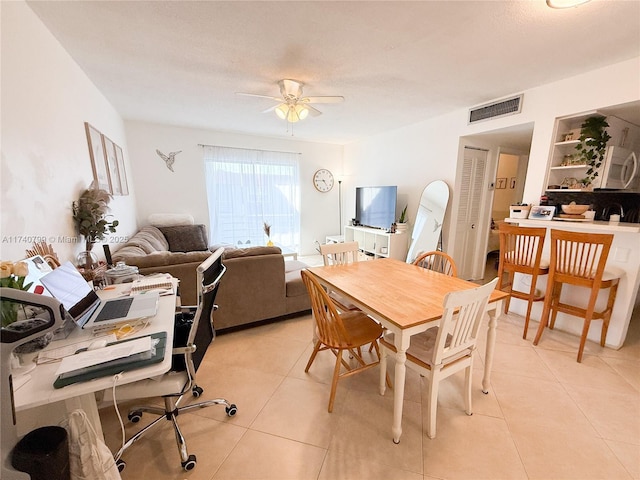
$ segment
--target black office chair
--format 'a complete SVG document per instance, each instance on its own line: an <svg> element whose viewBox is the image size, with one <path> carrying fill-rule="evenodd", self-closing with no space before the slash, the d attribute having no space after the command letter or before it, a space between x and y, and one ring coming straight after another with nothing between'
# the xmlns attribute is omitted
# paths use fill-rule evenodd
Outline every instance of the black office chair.
<svg viewBox="0 0 640 480"><path fill-rule="evenodd" d="M196 456L188 453L185 441L177 422L177 415L191 409L208 407L214 405L224 405L228 416L234 416L237 411L237 406L221 398L180 406L183 397L189 393L197 398L204 392L196 383L196 372L209 346L215 337L215 331L213 325L213 311L218 308L214 303L220 281L226 269L222 262L221 256L223 252L222 248L217 250L205 261L197 267L197 293L198 303L197 307L182 307L181 312L176 314L176 332L173 351L172 369L160 378L145 380L117 387L116 396L118 401L129 399L163 396L165 409L155 406L136 406L130 409L128 417L135 424L141 419L143 412L153 413L160 416L128 440L115 456L119 471L123 471L127 464L119 458L125 450L138 440L163 419L170 420L173 424L182 467L187 471L192 470L196 465ZM180 331L185 325L189 325L186 342L180 340Z"/></svg>

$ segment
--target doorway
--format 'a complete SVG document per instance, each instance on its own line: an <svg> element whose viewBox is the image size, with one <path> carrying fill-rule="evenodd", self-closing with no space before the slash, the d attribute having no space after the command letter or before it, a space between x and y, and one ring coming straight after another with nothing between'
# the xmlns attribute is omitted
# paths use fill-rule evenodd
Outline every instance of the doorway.
<svg viewBox="0 0 640 480"><path fill-rule="evenodd" d="M489 281L497 276L499 253L499 239L498 230L500 225L510 214L510 205L522 203L524 187L529 158L528 154L520 153L508 153L501 149L498 156L491 212L491 222L486 245L486 258L484 272L482 277L484 281Z"/></svg>
<svg viewBox="0 0 640 480"><path fill-rule="evenodd" d="M478 281L489 281L494 277L486 278L487 254L493 247L489 240L498 236L492 237L492 219L498 218L502 220L509 216L509 205L514 201L522 201L534 125L530 123L460 138L461 148L455 183L458 190L457 198L454 192L454 224L453 255L458 267L459 276L467 280ZM480 161L478 155L479 151L486 151L483 171L468 158L476 156L476 163ZM498 170L500 155L505 155L504 169ZM499 200L496 206L497 210L494 217L494 202L497 198ZM470 196L476 200L470 201Z"/></svg>

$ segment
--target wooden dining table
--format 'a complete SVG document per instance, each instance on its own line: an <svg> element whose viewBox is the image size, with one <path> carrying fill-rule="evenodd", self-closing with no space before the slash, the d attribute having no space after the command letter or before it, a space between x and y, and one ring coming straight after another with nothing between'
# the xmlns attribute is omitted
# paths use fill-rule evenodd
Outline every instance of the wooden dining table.
<svg viewBox="0 0 640 480"><path fill-rule="evenodd" d="M323 266L306 268L326 288L348 298L354 304L394 334L394 342L396 349L395 380L392 434L394 443L399 443L402 432L402 420L406 367L406 351L409 347L411 336L438 325L443 312L443 301L446 293L478 287L477 284L429 270L394 259L386 258L341 265ZM507 293L495 290L489 298L488 314L489 318L482 388L484 393L488 393L495 341L497 321L502 310L503 300L509 297Z"/></svg>

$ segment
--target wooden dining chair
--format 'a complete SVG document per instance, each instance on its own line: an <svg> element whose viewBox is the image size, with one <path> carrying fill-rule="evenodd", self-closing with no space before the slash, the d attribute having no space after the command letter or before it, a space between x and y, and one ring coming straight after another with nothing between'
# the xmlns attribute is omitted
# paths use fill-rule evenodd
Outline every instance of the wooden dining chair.
<svg viewBox="0 0 640 480"><path fill-rule="evenodd" d="M359 251L359 245L357 241L351 242L331 243L320 245L320 252L323 258L323 262L325 266L334 265L344 265L358 261ZM330 291L329 294L339 311L358 311L359 308L340 295L335 292Z"/></svg>
<svg viewBox="0 0 640 480"><path fill-rule="evenodd" d="M523 334L523 339L527 338L528 329L533 302L544 300L544 294L536 291L536 284L539 275L547 275L549 271L548 261L542 260L542 252L547 228L534 228L522 227L502 223L499 227L499 235L500 247L497 289L512 294L506 300L504 306L505 314L509 309L511 297L526 300L527 304ZM528 292L513 290L514 279L516 274L530 275L530 284Z"/></svg>
<svg viewBox="0 0 640 480"><path fill-rule="evenodd" d="M438 326L411 337L410 345L406 352L406 366L422 375L428 381L427 431L428 438L436 438L436 417L439 382L461 370L465 370L465 384L464 391L465 411L468 415L472 415L472 381L473 363L480 324L486 312L489 297L497 285L497 278L484 285L476 288L447 293L443 302L444 312ZM391 352L396 353L393 333L388 332L380 340L381 355L380 364L380 392L384 395L387 357Z"/></svg>
<svg viewBox="0 0 640 480"><path fill-rule="evenodd" d="M540 324L533 344L537 345L546 326L553 329L558 312L583 318L584 322L576 362L581 362L586 340L592 319L603 320L599 345L604 346L610 319L616 296L621 272L605 269L614 234L599 234L574 232L551 229L551 255L549 277ZM589 289L586 309L561 300L562 289L565 284ZM601 289L609 289L606 306L603 311L595 312L596 302Z"/></svg>
<svg viewBox="0 0 640 480"><path fill-rule="evenodd" d="M424 268L442 273L450 276L457 277L457 269L453 258L441 251L431 251L419 255L413 262L413 264Z"/></svg>
<svg viewBox="0 0 640 480"><path fill-rule="evenodd" d="M338 381L342 378L358 373L378 365L380 354L377 340L382 336L383 327L361 311L348 311L339 313L333 301L315 277L306 270L302 270L302 278L310 297L313 316L316 324L316 337L313 351L304 370L308 372L318 353L325 350L331 350L336 357L328 408L328 412L332 412ZM378 360L371 363L366 363L359 352L360 347L370 343L374 346ZM348 351L359 365L352 368L342 355L344 350ZM346 371L341 373L343 365Z"/></svg>

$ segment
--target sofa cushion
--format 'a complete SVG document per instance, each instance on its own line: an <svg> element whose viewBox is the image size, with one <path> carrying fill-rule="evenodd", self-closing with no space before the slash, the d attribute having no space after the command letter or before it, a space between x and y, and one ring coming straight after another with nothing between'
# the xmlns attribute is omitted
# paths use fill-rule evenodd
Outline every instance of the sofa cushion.
<svg viewBox="0 0 640 480"><path fill-rule="evenodd" d="M200 263L209 257L212 253L208 251L176 252L157 252L140 256L132 257L127 257L127 264L139 267L139 268L158 267L184 264L191 263Z"/></svg>
<svg viewBox="0 0 640 480"><path fill-rule="evenodd" d="M208 244L206 228L203 224L198 225L185 225L165 227L160 227L159 230L164 234L169 246L168 250L172 252L187 252L208 250Z"/></svg>
<svg viewBox="0 0 640 480"><path fill-rule="evenodd" d="M126 263L129 258L145 256L146 252L141 248L137 246L133 245L126 244L115 252L114 252L112 256L114 262L123 261Z"/></svg>
<svg viewBox="0 0 640 480"><path fill-rule="evenodd" d="M169 251L169 244L163 234L158 228L151 226L145 226L126 243L126 246L134 246L138 247L144 251L144 253L148 254L159 251Z"/></svg>
<svg viewBox="0 0 640 480"><path fill-rule="evenodd" d="M270 246L272 247L264 246L257 246L255 247L244 248L242 249L234 248L226 249L223 255L223 259L228 259L242 257L246 257L262 255L277 254L282 254L280 247Z"/></svg>
<svg viewBox="0 0 640 480"><path fill-rule="evenodd" d="M293 260L285 261L285 272L286 294L287 297L291 297L303 295L308 295L307 291L301 276L301 270L309 266L305 264L305 263Z"/></svg>

